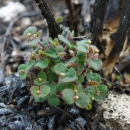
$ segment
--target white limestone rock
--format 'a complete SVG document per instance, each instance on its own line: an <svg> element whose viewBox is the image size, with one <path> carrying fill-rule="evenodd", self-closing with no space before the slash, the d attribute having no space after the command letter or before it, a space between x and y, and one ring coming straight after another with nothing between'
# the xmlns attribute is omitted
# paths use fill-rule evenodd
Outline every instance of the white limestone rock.
<svg viewBox="0 0 130 130"><path fill-rule="evenodd" d="M102 101L102 104L100 108L99 107L99 111L103 109L106 110L103 113L103 121L105 121L105 124L102 122L100 122L103 127L105 125L106 128L106 126L111 130L130 130L130 96L129 96L125 94L117 94L113 92L110 92L106 98Z"/></svg>

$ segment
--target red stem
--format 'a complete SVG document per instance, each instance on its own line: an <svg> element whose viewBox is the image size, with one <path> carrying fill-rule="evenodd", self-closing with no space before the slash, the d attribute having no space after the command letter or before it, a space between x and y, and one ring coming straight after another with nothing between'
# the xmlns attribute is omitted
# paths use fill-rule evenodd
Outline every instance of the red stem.
<svg viewBox="0 0 130 130"><path fill-rule="evenodd" d="M40 42L36 43L41 46L45 51L46 49L46 47L42 44Z"/></svg>
<svg viewBox="0 0 130 130"><path fill-rule="evenodd" d="M81 74L82 75L85 73L88 68L88 64L87 63L85 67L84 68L84 69Z"/></svg>

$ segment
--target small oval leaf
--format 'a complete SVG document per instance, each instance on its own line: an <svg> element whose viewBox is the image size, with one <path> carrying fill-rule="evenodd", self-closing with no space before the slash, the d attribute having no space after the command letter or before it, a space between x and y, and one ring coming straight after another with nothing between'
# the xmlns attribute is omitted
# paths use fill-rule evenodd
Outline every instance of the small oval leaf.
<svg viewBox="0 0 130 130"><path fill-rule="evenodd" d="M33 26L28 27L24 32L23 35L27 35L28 33L35 34L37 30L37 28Z"/></svg>
<svg viewBox="0 0 130 130"><path fill-rule="evenodd" d="M56 23L58 23L62 22L63 19L64 18L60 17L56 19Z"/></svg>
<svg viewBox="0 0 130 130"><path fill-rule="evenodd" d="M19 75L20 73L20 78L24 80L25 78L26 80L27 74L27 65L26 64L22 64L18 67Z"/></svg>
<svg viewBox="0 0 130 130"><path fill-rule="evenodd" d="M91 73L87 74L87 79L91 81L97 81L99 84L101 81L101 76L99 74L95 73Z"/></svg>
<svg viewBox="0 0 130 130"><path fill-rule="evenodd" d="M38 38L36 38L31 41L26 41L25 45L30 46L36 46L36 44L41 40Z"/></svg>
<svg viewBox="0 0 130 130"><path fill-rule="evenodd" d="M22 64L21 65L20 64L18 68L19 72L21 70L26 70L27 69L27 65L26 64Z"/></svg>
<svg viewBox="0 0 130 130"><path fill-rule="evenodd" d="M41 61L37 61L34 66L36 67L40 67L39 68L43 69L47 67L49 62L48 61L46 58L43 58Z"/></svg>
<svg viewBox="0 0 130 130"><path fill-rule="evenodd" d="M102 67L102 61L100 59L96 60L89 59L88 61L88 65L93 69L97 71L101 69Z"/></svg>
<svg viewBox="0 0 130 130"><path fill-rule="evenodd" d="M88 51L88 49L83 45L79 45L79 47L78 45L76 49L81 52L87 53Z"/></svg>
<svg viewBox="0 0 130 130"><path fill-rule="evenodd" d="M27 66L27 70L29 70L32 66L33 68L33 66L36 61L34 60L29 60Z"/></svg>
<svg viewBox="0 0 130 130"><path fill-rule="evenodd" d="M68 47L72 47L72 46L69 40L61 35L58 35L59 40L66 44Z"/></svg>
<svg viewBox="0 0 130 130"><path fill-rule="evenodd" d="M74 98L73 100L74 94L73 90L69 89L65 89L62 91L63 97L63 98L67 104L73 104L74 102Z"/></svg>
<svg viewBox="0 0 130 130"><path fill-rule="evenodd" d="M105 97L107 90L108 92L107 86L103 85L100 85L96 87L97 91L94 97L94 100L96 101L100 101Z"/></svg>
<svg viewBox="0 0 130 130"><path fill-rule="evenodd" d="M86 108L90 101L90 96L87 95L83 92L79 92L81 93L78 93L79 99L76 101L76 105L81 108Z"/></svg>
<svg viewBox="0 0 130 130"><path fill-rule="evenodd" d="M47 50L45 54L50 57L55 58L57 58L57 54L54 52L50 50Z"/></svg>
<svg viewBox="0 0 130 130"><path fill-rule="evenodd" d="M46 97L49 93L50 95L50 87L45 85L43 86L41 86L40 89L42 92L42 97Z"/></svg>
<svg viewBox="0 0 130 130"><path fill-rule="evenodd" d="M60 101L56 96L57 95L51 94L53 95L50 95L48 99L48 103L53 106L55 106L59 105Z"/></svg>
<svg viewBox="0 0 130 130"><path fill-rule="evenodd" d="M67 68L63 63L60 63L54 66L54 72L58 74L65 73L65 72Z"/></svg>

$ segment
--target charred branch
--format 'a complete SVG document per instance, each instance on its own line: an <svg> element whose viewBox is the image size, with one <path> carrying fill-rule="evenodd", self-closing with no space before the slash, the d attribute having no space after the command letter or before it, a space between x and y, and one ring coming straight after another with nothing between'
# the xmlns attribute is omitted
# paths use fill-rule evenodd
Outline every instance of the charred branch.
<svg viewBox="0 0 130 130"><path fill-rule="evenodd" d="M34 1L38 4L37 5L41 11L41 12L43 16L46 20L48 24L49 31L49 35L52 39L56 38L58 34L62 34L60 33L62 32L60 28L56 22L54 18L48 5L46 2L46 0L36 0Z"/></svg>
<svg viewBox="0 0 130 130"><path fill-rule="evenodd" d="M119 26L120 22L121 15L122 13L124 14L125 14L125 12L123 13L123 11L122 12L122 7L124 4L124 0L120 1L122 0L116 0L112 1L114 0L109 0L107 8L106 13L104 20L104 22L103 29L107 29L110 30L110 29L114 30L114 28L117 28Z"/></svg>
<svg viewBox="0 0 130 130"><path fill-rule="evenodd" d="M122 70L126 70L124 69L129 68L130 64L130 56L129 56L127 57L126 57L125 61L122 62L116 66L117 69L120 73Z"/></svg>
<svg viewBox="0 0 130 130"><path fill-rule="evenodd" d="M121 51L122 51L126 37L128 37L129 32L128 34L128 32L130 28L130 4L128 1L127 5L128 3L127 9L125 15L121 18L119 27L117 31L113 34L112 34L110 38L111 38L111 42L115 43L112 45L114 45L111 52L110 53L108 57L105 61L103 66L104 74L105 76L111 73L116 62L119 57Z"/></svg>
<svg viewBox="0 0 130 130"><path fill-rule="evenodd" d="M74 30L75 31L75 35L78 35L78 30L79 32L78 27L79 26L81 19L81 14L82 6L82 2L83 1L79 0L75 2L74 0L66 0L66 3L69 10L69 16L70 26L71 30Z"/></svg>
<svg viewBox="0 0 130 130"><path fill-rule="evenodd" d="M92 31L91 30L92 34L91 36L92 44L96 44L96 41L100 39L102 35L103 23L104 18L106 10L107 5L109 0L96 0L95 5L93 10L92 19L91 25Z"/></svg>
<svg viewBox="0 0 130 130"><path fill-rule="evenodd" d="M73 9L72 5L71 0L66 0L66 3L69 10L70 20L71 28L73 28L73 22L74 18Z"/></svg>

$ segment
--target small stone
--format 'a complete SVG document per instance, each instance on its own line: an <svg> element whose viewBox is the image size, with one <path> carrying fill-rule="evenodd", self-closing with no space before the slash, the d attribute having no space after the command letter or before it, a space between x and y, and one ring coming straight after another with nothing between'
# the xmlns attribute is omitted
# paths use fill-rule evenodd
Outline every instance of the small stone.
<svg viewBox="0 0 130 130"><path fill-rule="evenodd" d="M80 125L84 127L86 124L87 123L85 119L80 117L78 118L76 118L75 121L77 121Z"/></svg>
<svg viewBox="0 0 130 130"><path fill-rule="evenodd" d="M79 109L75 108L71 108L69 111L69 113L73 116L78 116L79 114Z"/></svg>

